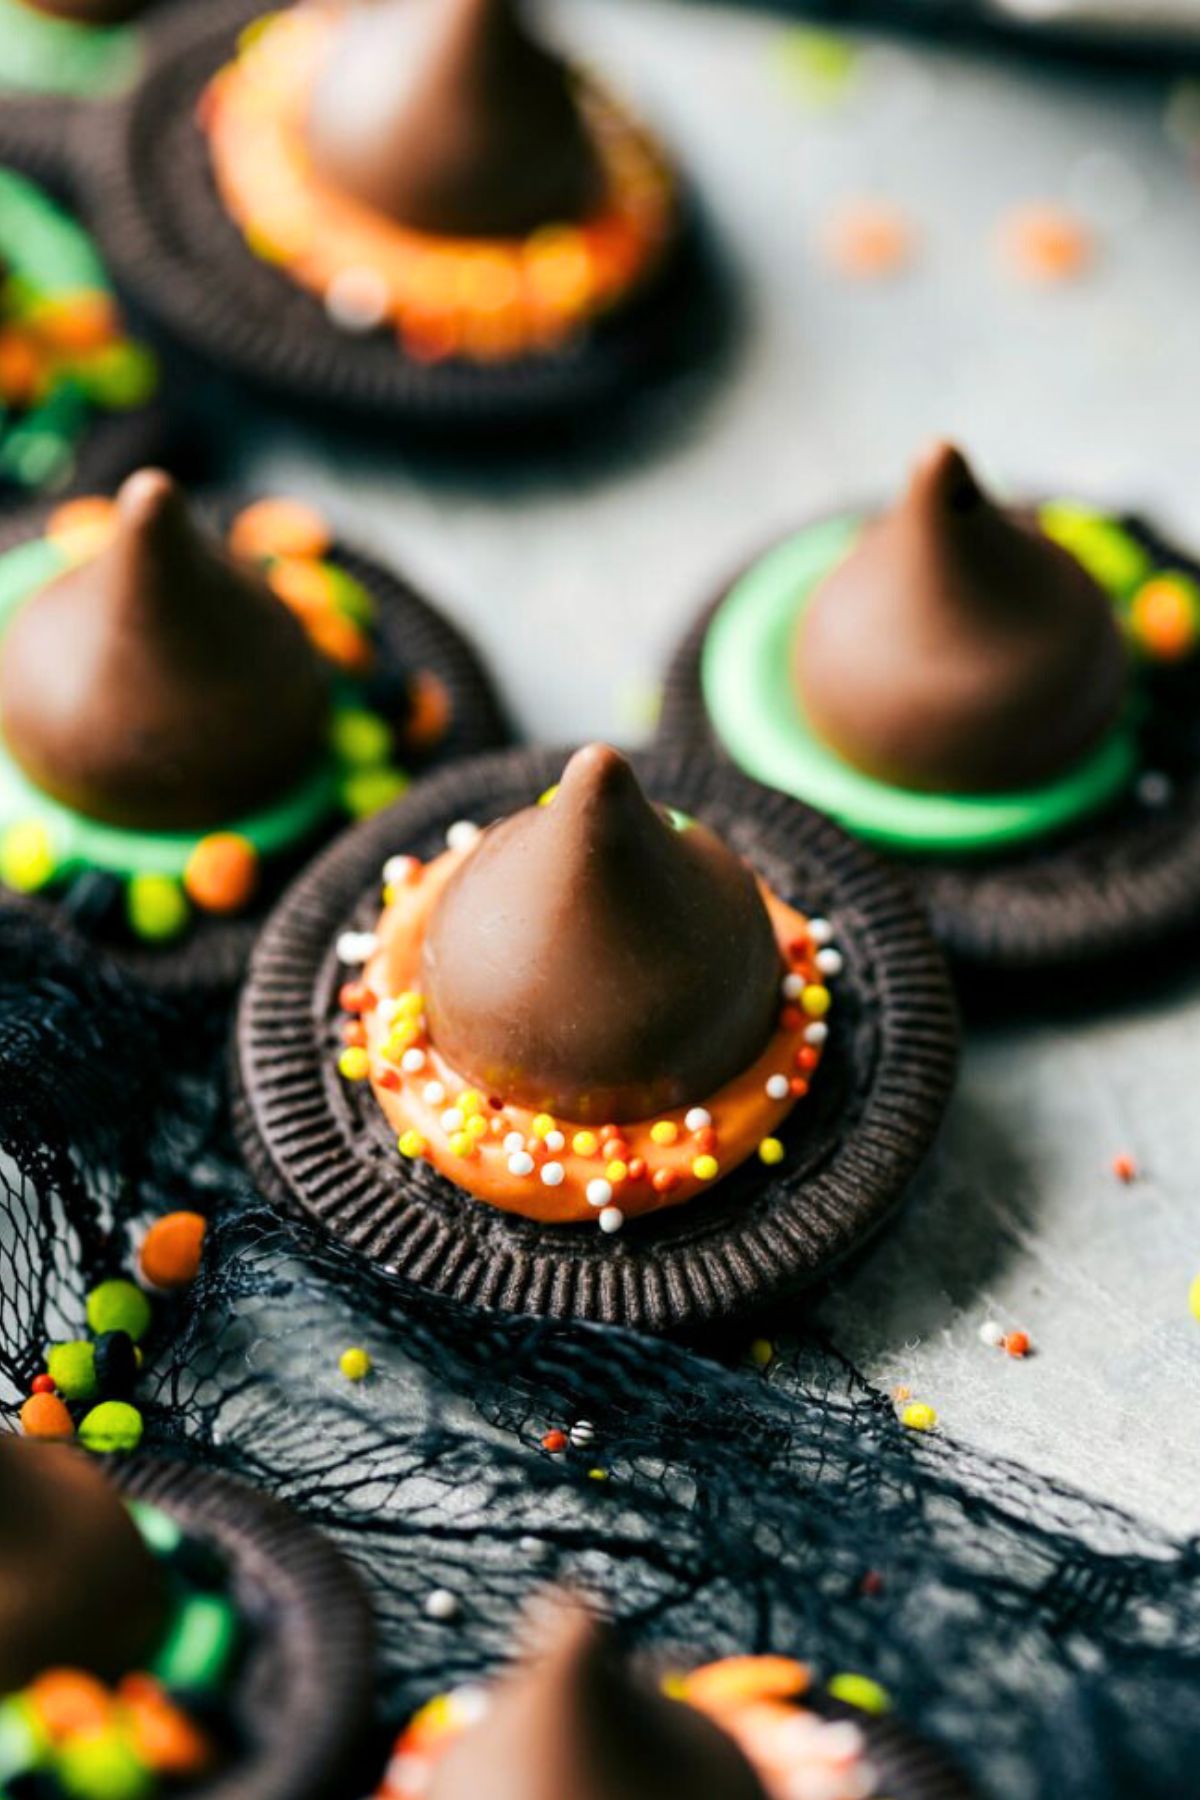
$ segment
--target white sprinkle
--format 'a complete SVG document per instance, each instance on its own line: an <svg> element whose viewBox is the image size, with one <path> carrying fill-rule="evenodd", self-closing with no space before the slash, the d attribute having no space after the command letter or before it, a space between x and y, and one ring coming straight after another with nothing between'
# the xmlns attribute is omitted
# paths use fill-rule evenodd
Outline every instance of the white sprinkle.
<svg viewBox="0 0 1200 1800"><path fill-rule="evenodd" d="M525 1140L520 1131L511 1131L503 1138L503 1149L510 1154L514 1154L525 1149Z"/></svg>
<svg viewBox="0 0 1200 1800"><path fill-rule="evenodd" d="M688 1132L697 1132L706 1128L712 1124L712 1114L704 1107L693 1107L686 1112L684 1124Z"/></svg>
<svg viewBox="0 0 1200 1800"><path fill-rule="evenodd" d="M618 1207L610 1205L605 1207L599 1216L599 1227L605 1234L612 1234L620 1230L625 1221L625 1215Z"/></svg>
<svg viewBox="0 0 1200 1800"><path fill-rule="evenodd" d="M470 820L459 820L452 824L446 832L446 845L452 850L464 850L470 848L481 835L481 828Z"/></svg>
<svg viewBox="0 0 1200 1800"><path fill-rule="evenodd" d="M396 997L386 996L377 1003L376 1015L380 1024L386 1027L391 1025L397 1014L399 1003Z"/></svg>
<svg viewBox="0 0 1200 1800"><path fill-rule="evenodd" d="M565 1178L565 1170L562 1164L556 1161L551 1161L543 1165L541 1171L541 1180L545 1186L554 1187L561 1185Z"/></svg>
<svg viewBox="0 0 1200 1800"><path fill-rule="evenodd" d="M401 886L406 884L415 870L419 867L418 859L409 855L398 854L391 857L384 864L382 874L383 886Z"/></svg>
<svg viewBox="0 0 1200 1800"><path fill-rule="evenodd" d="M377 271L365 266L352 266L336 273L325 292L325 307L332 322L341 329L353 333L369 332L382 324L387 315L389 294L387 283Z"/></svg>
<svg viewBox="0 0 1200 1800"><path fill-rule="evenodd" d="M782 1100L790 1094L790 1085L788 1077L781 1073L776 1073L767 1078L765 1085L765 1092L768 1098L775 1100Z"/></svg>
<svg viewBox="0 0 1200 1800"><path fill-rule="evenodd" d="M805 1028L803 1036L806 1044L814 1046L820 1046L824 1044L828 1036L828 1025L823 1021L814 1021Z"/></svg>
<svg viewBox="0 0 1200 1800"><path fill-rule="evenodd" d="M452 1691L454 1724L466 1727L480 1723L490 1710L491 1696L482 1684L469 1684Z"/></svg>
<svg viewBox="0 0 1200 1800"><path fill-rule="evenodd" d="M442 1128L448 1135L452 1135L462 1130L465 1124L465 1117L460 1108L452 1107L447 1109L442 1113L440 1121Z"/></svg>
<svg viewBox="0 0 1200 1800"><path fill-rule="evenodd" d="M378 939L373 932L344 931L337 939L336 950L338 960L344 964L353 965L365 963L374 953L378 946Z"/></svg>
<svg viewBox="0 0 1200 1800"><path fill-rule="evenodd" d="M413 1047L403 1053L400 1065L403 1072L410 1074L420 1073L425 1067L427 1060L426 1054L423 1050Z"/></svg>
<svg viewBox="0 0 1200 1800"><path fill-rule="evenodd" d="M424 1757L405 1752L393 1756L387 1766L384 1789L387 1793L418 1794L427 1790L432 1772L431 1766Z"/></svg>
<svg viewBox="0 0 1200 1800"><path fill-rule="evenodd" d="M781 988L783 996L786 1000L794 1000L799 998L802 994L806 985L803 977L795 972L791 972L782 979Z"/></svg>
<svg viewBox="0 0 1200 1800"><path fill-rule="evenodd" d="M446 1100L446 1091L444 1086L440 1081L434 1080L427 1083L423 1091L424 1102L431 1107L439 1106Z"/></svg>
<svg viewBox="0 0 1200 1800"><path fill-rule="evenodd" d="M561 1152L565 1147L566 1141L565 1136L560 1130L552 1130L547 1132L542 1140L547 1151L554 1153Z"/></svg>
<svg viewBox="0 0 1200 1800"><path fill-rule="evenodd" d="M979 1337L982 1343L991 1348L997 1348L1002 1344L1005 1334L1002 1326L994 1320L987 1320L979 1327Z"/></svg>
<svg viewBox="0 0 1200 1800"><path fill-rule="evenodd" d="M589 1420L579 1420L571 1427L568 1435L572 1446L578 1448L588 1448L595 1442L595 1427Z"/></svg>
<svg viewBox="0 0 1200 1800"><path fill-rule="evenodd" d="M431 1619L443 1622L449 1621L459 1616L460 1604L458 1597L446 1588L436 1588L427 1595L424 1605L425 1614Z"/></svg>
<svg viewBox="0 0 1200 1800"><path fill-rule="evenodd" d="M1136 795L1139 802L1144 806L1151 809L1158 809L1167 805L1172 798L1173 786L1169 778L1161 772L1149 771L1140 778L1136 786Z"/></svg>
<svg viewBox="0 0 1200 1800"><path fill-rule="evenodd" d="M519 1177L525 1177L532 1173L535 1165L532 1155L522 1148L510 1154L507 1165L510 1173Z"/></svg>
<svg viewBox="0 0 1200 1800"><path fill-rule="evenodd" d="M544 1541L533 1536L524 1536L518 1540L518 1548L526 1555L535 1560L543 1560L549 1555L549 1547Z"/></svg>
<svg viewBox="0 0 1200 1800"><path fill-rule="evenodd" d="M833 926L828 920L822 917L817 917L809 920L808 925L808 936L813 943L819 946L827 945L833 938Z"/></svg>
<svg viewBox="0 0 1200 1800"><path fill-rule="evenodd" d="M612 1198L613 1188L610 1182L602 1178L596 1178L589 1182L586 1189L586 1198L589 1205L598 1208L607 1207Z"/></svg>
<svg viewBox="0 0 1200 1800"><path fill-rule="evenodd" d="M835 976L841 972L844 966L844 960L840 952L834 948L827 948L819 951L815 959L818 970L823 974L829 976Z"/></svg>

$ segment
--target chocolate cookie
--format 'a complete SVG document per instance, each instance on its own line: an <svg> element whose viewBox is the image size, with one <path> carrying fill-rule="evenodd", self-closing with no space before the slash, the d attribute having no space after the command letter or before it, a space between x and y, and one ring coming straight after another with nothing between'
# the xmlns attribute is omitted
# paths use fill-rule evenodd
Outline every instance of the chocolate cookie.
<svg viewBox="0 0 1200 1800"><path fill-rule="evenodd" d="M236 1029L236 1116L239 1138L256 1179L273 1199L304 1208L374 1261L432 1290L477 1305L677 1331L745 1315L817 1279L887 1219L933 1138L954 1076L957 1028L944 968L904 890L874 858L813 811L697 756L655 751L632 761L595 749L575 756L559 789L566 754L542 749L483 758L421 783L394 809L345 835L285 895L257 946ZM717 839L748 862L767 896L780 947L773 975L782 1008L762 1055L710 1111L694 1095L725 1072L672 1054L689 1021L672 1000L662 1054L672 1081L651 1102L666 1111L636 1123L561 1124L483 1089L443 1093L435 1005L455 1006L456 992L402 993L380 1006L370 988L371 971L416 952L405 935L418 914L454 886L490 920L478 956L507 978L512 925L535 915L537 892L501 907L468 895L530 813L480 837L477 829L541 798L547 809L543 838L583 879L580 906L612 908L580 941L610 966L636 970L638 946L656 941L638 926L638 869L661 857L660 905L694 909L696 865L717 857ZM731 922L744 949L755 926L715 860L711 920ZM577 855L570 845L581 809L612 849ZM724 987L693 970L695 1003L725 1017ZM695 835L696 848L674 858L654 837L654 830ZM485 1084L489 1046L477 1036L460 1051ZM618 1020L585 1051L591 1061L623 1042ZM391 946L374 937L384 865ZM624 897L608 880L631 844ZM551 855L546 918L561 916ZM453 945L464 922L454 910L439 917ZM741 1030L757 1031L745 997L736 1000ZM562 1021L570 1039L570 975L564 974ZM628 1122L621 1084L603 1100ZM574 1049L564 1070L573 1097L580 1068ZM709 927L692 923L701 959ZM635 777L653 807L627 787Z"/></svg>

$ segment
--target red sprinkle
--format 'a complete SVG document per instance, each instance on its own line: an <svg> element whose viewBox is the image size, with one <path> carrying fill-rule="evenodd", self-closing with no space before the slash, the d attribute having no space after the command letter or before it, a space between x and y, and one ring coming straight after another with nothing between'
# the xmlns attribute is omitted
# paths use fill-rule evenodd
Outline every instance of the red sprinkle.
<svg viewBox="0 0 1200 1800"><path fill-rule="evenodd" d="M396 1070L389 1068L384 1068L375 1077L377 1085L387 1090L394 1091L399 1089L401 1085L401 1079L399 1074Z"/></svg>
<svg viewBox="0 0 1200 1800"><path fill-rule="evenodd" d="M345 1011L352 1013L362 1013L370 1010L376 1005L376 997L369 987L362 981L345 982L339 991L338 1000L340 1007Z"/></svg>
<svg viewBox="0 0 1200 1800"><path fill-rule="evenodd" d="M344 1023L342 1035L344 1043L348 1046L357 1047L365 1047L367 1042L367 1035L365 1026L359 1020L352 1020Z"/></svg>
<svg viewBox="0 0 1200 1800"><path fill-rule="evenodd" d="M644 1158L635 1157L628 1162L628 1179L635 1182L644 1179L647 1171L647 1166Z"/></svg>
<svg viewBox="0 0 1200 1800"><path fill-rule="evenodd" d="M630 1153L629 1144L617 1135L602 1142L601 1149L603 1157L609 1161L615 1160L624 1162L628 1162Z"/></svg>
<svg viewBox="0 0 1200 1800"><path fill-rule="evenodd" d="M42 1373L33 1378L31 1385L31 1393L35 1394L52 1393L56 1392L55 1384L51 1376L47 1373Z"/></svg>
<svg viewBox="0 0 1200 1800"><path fill-rule="evenodd" d="M806 956L809 950L809 940L807 936L792 939L787 947L787 954L790 960L798 960Z"/></svg>
<svg viewBox="0 0 1200 1800"><path fill-rule="evenodd" d="M799 1029L803 1021L804 1016L799 1008L792 1006L786 1006L781 1010L780 1021L781 1026L786 1032Z"/></svg>
<svg viewBox="0 0 1200 1800"><path fill-rule="evenodd" d="M815 1047L805 1046L797 1051L795 1058L796 1066L803 1071L810 1072L816 1068L820 1059L819 1051Z"/></svg>
<svg viewBox="0 0 1200 1800"><path fill-rule="evenodd" d="M553 1429L546 1433L542 1440L542 1448L551 1454L559 1454L567 1447L568 1439L566 1433L559 1429Z"/></svg>
<svg viewBox="0 0 1200 1800"><path fill-rule="evenodd" d="M714 1126L706 1126L694 1133L694 1142L701 1153L711 1154L718 1147L718 1135Z"/></svg>
<svg viewBox="0 0 1200 1800"><path fill-rule="evenodd" d="M809 1083L805 1078L795 1077L789 1083L790 1092L797 1098L804 1097L809 1092Z"/></svg>
<svg viewBox="0 0 1200 1800"><path fill-rule="evenodd" d="M1127 1153L1120 1153L1113 1157L1111 1166L1113 1174L1123 1183L1129 1184L1136 1178L1138 1171L1133 1157Z"/></svg>
<svg viewBox="0 0 1200 1800"><path fill-rule="evenodd" d="M1030 1340L1026 1332L1019 1330L1007 1334L1002 1341L1002 1347L1012 1357L1021 1358L1028 1354L1031 1348Z"/></svg>
<svg viewBox="0 0 1200 1800"><path fill-rule="evenodd" d="M883 1591L884 1585L884 1578L879 1571L873 1569L865 1572L861 1579L860 1586L860 1591L864 1596L871 1597L877 1595Z"/></svg>
<svg viewBox="0 0 1200 1800"><path fill-rule="evenodd" d="M652 1185L657 1193L664 1194L669 1193L678 1185L679 1177L676 1171L664 1167L656 1171L652 1178Z"/></svg>

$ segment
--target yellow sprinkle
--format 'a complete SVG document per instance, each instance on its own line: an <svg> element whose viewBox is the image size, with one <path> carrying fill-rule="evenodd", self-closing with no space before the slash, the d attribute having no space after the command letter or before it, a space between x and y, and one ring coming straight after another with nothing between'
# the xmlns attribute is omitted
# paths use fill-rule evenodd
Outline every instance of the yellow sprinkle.
<svg viewBox="0 0 1200 1800"><path fill-rule="evenodd" d="M660 1690L666 1698L678 1701L686 1701L689 1691L687 1675L677 1672L670 1672L662 1677L660 1681Z"/></svg>
<svg viewBox="0 0 1200 1800"><path fill-rule="evenodd" d="M572 1140L572 1148L575 1154L585 1157L589 1157L595 1155L599 1147L599 1141L595 1133L584 1130L576 1133Z"/></svg>
<svg viewBox="0 0 1200 1800"><path fill-rule="evenodd" d="M775 1165L782 1161L785 1153L783 1144L779 1139L772 1137L765 1137L758 1146L758 1154L761 1161L767 1165Z"/></svg>
<svg viewBox="0 0 1200 1800"><path fill-rule="evenodd" d="M831 994L825 986L811 984L804 988L801 998L801 1006L806 1015L817 1019L822 1018L828 1013L831 1003Z"/></svg>
<svg viewBox="0 0 1200 1800"><path fill-rule="evenodd" d="M883 1686L869 1677L851 1672L843 1672L832 1677L827 1684L827 1690L830 1696L862 1711L877 1716L889 1712L892 1704L890 1696Z"/></svg>
<svg viewBox="0 0 1200 1800"><path fill-rule="evenodd" d="M398 1139L398 1148L401 1154L408 1158L417 1158L423 1155L428 1147L426 1139L417 1131L409 1129Z"/></svg>
<svg viewBox="0 0 1200 1800"><path fill-rule="evenodd" d="M716 1158L708 1154L703 1154L694 1159L692 1166L692 1173L698 1179L706 1181L715 1178L719 1172L719 1164Z"/></svg>
<svg viewBox="0 0 1200 1800"><path fill-rule="evenodd" d="M936 1410L928 1403L917 1401L911 1401L904 1406L900 1414L900 1422L909 1429L924 1432L932 1431L939 1421Z"/></svg>
<svg viewBox="0 0 1200 1800"><path fill-rule="evenodd" d="M412 1047L421 1034L420 1026L414 1021L408 1020L397 1023L390 1032L385 1045L385 1055L391 1060L398 1060L405 1050Z"/></svg>
<svg viewBox="0 0 1200 1800"><path fill-rule="evenodd" d="M466 1129L453 1134L450 1138L450 1148L455 1155L464 1158L470 1158L476 1151L476 1139Z"/></svg>
<svg viewBox="0 0 1200 1800"><path fill-rule="evenodd" d="M545 1113L538 1113L533 1119L531 1127L532 1134L539 1139L545 1138L552 1130L556 1129L556 1122L552 1115Z"/></svg>
<svg viewBox="0 0 1200 1800"><path fill-rule="evenodd" d="M422 1014L424 1007L424 998L418 991L409 990L400 994L395 1001L394 1013L398 1017L409 1019L416 1019Z"/></svg>
<svg viewBox="0 0 1200 1800"><path fill-rule="evenodd" d="M1200 1275L1196 1275L1189 1288L1188 1299L1189 1308L1193 1317L1200 1322Z"/></svg>
<svg viewBox="0 0 1200 1800"><path fill-rule="evenodd" d="M362 1381L372 1370L372 1361L368 1353L363 1348L353 1347L345 1350L339 1360L339 1367L343 1375L350 1381Z"/></svg>
<svg viewBox="0 0 1200 1800"><path fill-rule="evenodd" d="M488 1131L488 1125L487 1120L478 1114L474 1114L466 1118L465 1129L467 1135L474 1139L480 1138L486 1135Z"/></svg>
<svg viewBox="0 0 1200 1800"><path fill-rule="evenodd" d="M659 1145L666 1146L674 1144L679 1136L679 1127L675 1121L668 1119L662 1119L654 1122L650 1129L650 1134L652 1141Z"/></svg>
<svg viewBox="0 0 1200 1800"><path fill-rule="evenodd" d="M604 1482L609 1479L609 1471L602 1468L593 1468L588 1471L588 1478L593 1481Z"/></svg>
<svg viewBox="0 0 1200 1800"><path fill-rule="evenodd" d="M343 1050L338 1060L339 1073L347 1080L357 1081L367 1078L370 1068L370 1060L367 1050L360 1046L350 1046Z"/></svg>
<svg viewBox="0 0 1200 1800"><path fill-rule="evenodd" d="M608 1181L615 1186L625 1181L628 1175L628 1167L624 1161L617 1159L608 1163L605 1170L605 1175Z"/></svg>
<svg viewBox="0 0 1200 1800"><path fill-rule="evenodd" d="M468 1118L482 1113L484 1103L483 1096L476 1089L465 1089L457 1097L456 1104L459 1110Z"/></svg>
<svg viewBox="0 0 1200 1800"><path fill-rule="evenodd" d="M559 784L556 783L544 791L539 797L537 804L540 806L545 806L551 804L557 793Z"/></svg>
<svg viewBox="0 0 1200 1800"><path fill-rule="evenodd" d="M9 827L0 841L0 880L18 892L33 892L47 884L54 875L56 867L54 850L49 834L39 821L21 821Z"/></svg>
<svg viewBox="0 0 1200 1800"><path fill-rule="evenodd" d="M752 1361L758 1368L766 1368L774 1358L774 1347L771 1341L764 1338L758 1338L751 1343L749 1354Z"/></svg>

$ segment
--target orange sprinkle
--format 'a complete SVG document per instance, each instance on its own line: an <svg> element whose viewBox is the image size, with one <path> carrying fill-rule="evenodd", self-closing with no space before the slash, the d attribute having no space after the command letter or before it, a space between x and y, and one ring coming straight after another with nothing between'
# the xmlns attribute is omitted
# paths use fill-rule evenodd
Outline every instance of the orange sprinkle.
<svg viewBox="0 0 1200 1800"><path fill-rule="evenodd" d="M25 1401L20 1412L20 1421L22 1429L27 1436L51 1440L71 1438L74 1434L74 1427L70 1414L62 1400L55 1394L38 1392Z"/></svg>
<svg viewBox="0 0 1200 1800"><path fill-rule="evenodd" d="M1016 1358L1021 1358L1027 1355L1031 1348L1031 1342L1026 1332L1019 1330L1007 1334L1002 1341L1002 1346L1009 1355Z"/></svg>
<svg viewBox="0 0 1200 1800"><path fill-rule="evenodd" d="M822 237L823 255L836 272L852 280L883 279L897 274L911 262L915 246L915 232L898 210L882 202L861 200L848 202L827 220Z"/></svg>
<svg viewBox="0 0 1200 1800"><path fill-rule="evenodd" d="M1154 658L1165 661L1177 661L1190 654L1196 644L1198 632L1197 608L1193 594L1175 578L1161 576L1147 582L1136 594L1131 605L1130 622L1138 640Z"/></svg>
<svg viewBox="0 0 1200 1800"><path fill-rule="evenodd" d="M412 748L427 748L437 743L444 737L450 723L451 705L448 690L438 677L427 671L421 671L414 677L410 689L410 710L402 731L403 740Z"/></svg>
<svg viewBox="0 0 1200 1800"><path fill-rule="evenodd" d="M161 1775L180 1776L193 1774L205 1768L212 1759L212 1746L202 1731L168 1696L159 1683L147 1674L126 1675L119 1688L119 1698L129 1723L135 1751L148 1767Z"/></svg>
<svg viewBox="0 0 1200 1800"><path fill-rule="evenodd" d="M1030 204L1013 210L1000 223L1000 241L1003 252L1016 274L1026 281L1047 284L1068 281L1078 277L1094 259L1094 242L1087 228L1066 211L1047 204Z"/></svg>
<svg viewBox="0 0 1200 1800"><path fill-rule="evenodd" d="M191 853L184 872L183 885L188 896L201 910L222 915L241 911L252 898L258 883L259 861L257 852L249 840L237 833L219 832L204 837Z"/></svg>
<svg viewBox="0 0 1200 1800"><path fill-rule="evenodd" d="M59 1741L76 1735L103 1731L110 1722L113 1709L113 1699L105 1685L90 1673L72 1668L53 1668L38 1676L27 1690L28 1698L51 1740Z"/></svg>
<svg viewBox="0 0 1200 1800"><path fill-rule="evenodd" d="M675 1170L667 1168L661 1168L654 1173L652 1180L652 1185L656 1192L664 1195L670 1192L678 1185L679 1177Z"/></svg>
<svg viewBox="0 0 1200 1800"><path fill-rule="evenodd" d="M326 554L332 544L332 534L326 522L317 511L302 502L282 497L268 497L253 503L238 514L228 532L228 545L234 555L255 561L277 558L319 558Z"/></svg>
<svg viewBox="0 0 1200 1800"><path fill-rule="evenodd" d="M364 633L348 619L330 609L306 621L306 627L313 643L319 652L338 667L354 673L364 672L374 659L370 642Z"/></svg>
<svg viewBox="0 0 1200 1800"><path fill-rule="evenodd" d="M38 310L33 321L37 336L55 351L78 354L105 348L118 336L119 330L116 308L111 297L102 291L89 290L50 302Z"/></svg>
<svg viewBox="0 0 1200 1800"><path fill-rule="evenodd" d="M562 1430L553 1429L544 1435L542 1442L542 1448L551 1454L559 1454L566 1448L568 1440L566 1435Z"/></svg>
<svg viewBox="0 0 1200 1800"><path fill-rule="evenodd" d="M1123 1183L1129 1184L1136 1178L1138 1171L1134 1158L1129 1153L1120 1153L1113 1157L1111 1166L1113 1174Z"/></svg>
<svg viewBox="0 0 1200 1800"><path fill-rule="evenodd" d="M0 331L0 400L14 406L26 406L36 400L44 385L43 361L31 339L16 329Z"/></svg>
<svg viewBox="0 0 1200 1800"><path fill-rule="evenodd" d="M177 1211L163 1216L152 1223L143 1240L139 1253L139 1266L144 1277L154 1287L171 1290L186 1287L195 1279L199 1271L207 1226L203 1215L190 1211Z"/></svg>
<svg viewBox="0 0 1200 1800"><path fill-rule="evenodd" d="M342 1030L343 1043L349 1047L367 1047L367 1033L365 1025L359 1020L350 1020L344 1023Z"/></svg>
<svg viewBox="0 0 1200 1800"><path fill-rule="evenodd" d="M806 1691L811 1683L811 1673L804 1664L786 1657L774 1655L746 1655L730 1657L698 1668L684 1678L683 1691L688 1702L706 1712L718 1713L756 1703L793 1699Z"/></svg>

